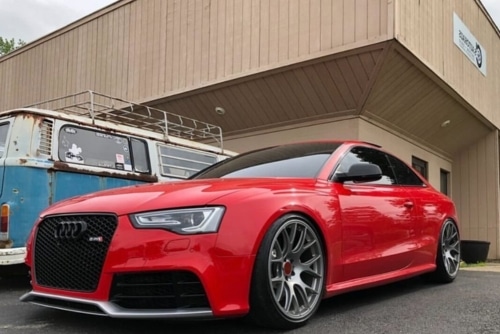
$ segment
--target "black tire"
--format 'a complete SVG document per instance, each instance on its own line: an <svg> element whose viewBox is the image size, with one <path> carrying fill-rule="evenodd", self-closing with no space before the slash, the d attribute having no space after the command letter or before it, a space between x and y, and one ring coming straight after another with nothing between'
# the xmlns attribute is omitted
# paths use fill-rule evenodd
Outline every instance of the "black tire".
<svg viewBox="0 0 500 334"><path fill-rule="evenodd" d="M277 220L266 233L257 255L253 272L250 296L250 307L249 320L260 326L278 329L292 329L302 326L311 318L318 308L324 293L325 259L321 238L313 224L299 215L288 214Z"/></svg>
<svg viewBox="0 0 500 334"><path fill-rule="evenodd" d="M430 281L438 283L450 283L456 278L459 270L460 262L460 235L456 224L451 220L446 220L443 225L440 232L437 248L436 263L436 270L433 272L426 275L425 278Z"/></svg>

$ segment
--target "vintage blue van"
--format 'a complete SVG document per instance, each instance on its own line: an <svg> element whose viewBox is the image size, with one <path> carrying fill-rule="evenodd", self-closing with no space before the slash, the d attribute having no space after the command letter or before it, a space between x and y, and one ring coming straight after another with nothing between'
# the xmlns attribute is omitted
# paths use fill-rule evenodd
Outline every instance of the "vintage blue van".
<svg viewBox="0 0 500 334"><path fill-rule="evenodd" d="M0 112L0 266L23 263L26 251L25 241L40 211L55 202L70 197L99 190L142 183L184 179L204 168L235 154L222 148L222 132L220 127L157 109L133 103L90 91L76 94L40 103L29 107Z"/></svg>

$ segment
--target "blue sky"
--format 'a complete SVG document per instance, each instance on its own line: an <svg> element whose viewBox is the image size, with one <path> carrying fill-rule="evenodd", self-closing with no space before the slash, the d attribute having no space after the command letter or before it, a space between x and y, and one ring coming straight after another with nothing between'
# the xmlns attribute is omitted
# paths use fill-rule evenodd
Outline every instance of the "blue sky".
<svg viewBox="0 0 500 334"><path fill-rule="evenodd" d="M490 15L496 23L497 26L500 26L500 0L481 0L481 1L486 8Z"/></svg>
<svg viewBox="0 0 500 334"><path fill-rule="evenodd" d="M20 39L26 42L31 42L71 23L116 1L117 0L0 0L0 36L8 39L13 38L16 40Z"/></svg>

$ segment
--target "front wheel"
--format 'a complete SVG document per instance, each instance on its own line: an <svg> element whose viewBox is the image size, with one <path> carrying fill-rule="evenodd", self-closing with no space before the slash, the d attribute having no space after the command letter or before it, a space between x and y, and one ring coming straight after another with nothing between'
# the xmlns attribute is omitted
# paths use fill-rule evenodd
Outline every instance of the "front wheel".
<svg viewBox="0 0 500 334"><path fill-rule="evenodd" d="M435 282L446 283L452 282L456 277L458 273L460 264L460 238L458 229L455 223L450 220L446 220L441 229L439 238L436 261L436 268L435 272L429 274L428 278Z"/></svg>
<svg viewBox="0 0 500 334"><path fill-rule="evenodd" d="M323 296L325 268L325 261L323 247L321 239L313 224L301 216L293 215L287 215L275 221L266 234L257 255L253 274L250 301L250 318L259 325L280 329L290 329L304 325L316 311Z"/></svg>

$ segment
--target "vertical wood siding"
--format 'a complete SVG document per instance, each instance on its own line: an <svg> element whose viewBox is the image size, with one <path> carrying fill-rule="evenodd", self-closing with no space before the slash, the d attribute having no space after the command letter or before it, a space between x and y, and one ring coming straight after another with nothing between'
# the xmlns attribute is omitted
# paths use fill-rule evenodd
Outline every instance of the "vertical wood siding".
<svg viewBox="0 0 500 334"><path fill-rule="evenodd" d="M0 60L0 110L17 107L42 100L89 89L107 94L138 101L161 97L177 92L200 87L232 78L335 52L350 45L360 46L391 38L392 23L388 21L393 1L383 0L135 0L121 0L113 9L98 13L31 44Z"/></svg>
<svg viewBox="0 0 500 334"><path fill-rule="evenodd" d="M396 0L395 12L396 18L395 24L396 28L395 34L397 39L424 62L481 113L498 127L500 127L500 115L497 111L499 102L498 93L500 86L500 38L479 5L473 0L449 1L421 0ZM484 48L487 54L487 76L485 76L477 69L454 43L453 38L453 13L456 13Z"/></svg>
<svg viewBox="0 0 500 334"><path fill-rule="evenodd" d="M498 148L498 137L497 130L493 132L478 142L454 157L452 177L452 196L457 206L461 225L462 239L490 241L489 258L500 258L499 215L498 211L499 191Z"/></svg>
<svg viewBox="0 0 500 334"><path fill-rule="evenodd" d="M498 112L500 84L500 38L498 32L490 23L477 1L396 0L395 13L395 38L414 54L477 110L497 127L500 127L500 116ZM486 240L491 241L489 258L500 258L499 203L499 155L497 134L493 132L470 147L457 154L454 158L452 177L452 196L457 205L458 213L461 222L463 239ZM487 74L485 77L453 42L453 13L456 13L484 48L487 55ZM469 126L468 131L472 131Z"/></svg>

